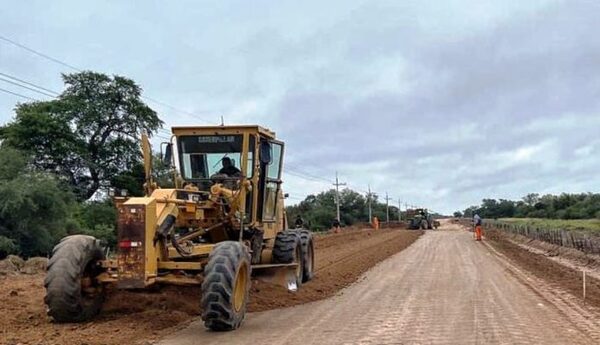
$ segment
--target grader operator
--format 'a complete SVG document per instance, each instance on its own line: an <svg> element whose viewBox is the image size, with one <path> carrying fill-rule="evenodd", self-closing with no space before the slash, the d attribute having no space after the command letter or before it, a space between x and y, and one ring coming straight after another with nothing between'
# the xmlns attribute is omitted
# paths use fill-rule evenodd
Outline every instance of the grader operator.
<svg viewBox="0 0 600 345"><path fill-rule="evenodd" d="M276 139L274 132L259 126L207 126L203 127L173 127L171 141L165 144L164 162L174 168L175 188L159 188L152 178L151 148L146 134L141 138L146 177L145 197L115 198L118 215L117 234L118 242L115 257L106 258L100 242L91 236L75 235L66 237L54 248L45 281L48 314L57 322L75 322L88 320L99 312L105 296L106 285L113 284L122 289L140 289L159 284L201 285L200 305L205 326L212 330L223 331L237 329L244 318L252 274L294 290L312 278L314 273L314 252L312 234L307 230L300 229L288 230L281 181L284 144Z"/></svg>

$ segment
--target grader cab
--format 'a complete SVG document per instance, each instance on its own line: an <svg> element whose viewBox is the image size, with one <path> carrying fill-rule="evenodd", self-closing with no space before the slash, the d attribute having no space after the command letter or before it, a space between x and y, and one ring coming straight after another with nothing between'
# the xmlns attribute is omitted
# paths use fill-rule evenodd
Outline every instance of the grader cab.
<svg viewBox="0 0 600 345"><path fill-rule="evenodd" d="M208 126L204 127L173 127L171 142L165 144L163 162L173 168L175 188L159 188L152 176L151 148L146 135L142 139L146 178L144 197L115 197L118 213L116 256L106 259L101 243L91 236L77 235L65 237L54 249L45 281L48 313L56 322L74 322L87 320L98 313L104 299L106 285L113 284L122 289L141 289L158 284L201 285L201 299L202 317L207 328L214 330L232 330L238 328L244 318L252 275L294 290L312 278L314 273L314 253L312 235L307 229L288 230L281 181L284 144L276 139L274 132L259 126Z"/></svg>

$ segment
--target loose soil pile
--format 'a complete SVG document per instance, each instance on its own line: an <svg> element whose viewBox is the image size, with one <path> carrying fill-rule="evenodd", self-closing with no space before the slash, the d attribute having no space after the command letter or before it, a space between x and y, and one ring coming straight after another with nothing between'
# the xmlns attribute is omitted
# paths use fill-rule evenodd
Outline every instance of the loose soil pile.
<svg viewBox="0 0 600 345"><path fill-rule="evenodd" d="M7 275L12 275L20 273L33 274L45 272L48 262L48 258L38 257L32 257L26 261L19 257L14 255L9 255L4 259L0 261L0 276Z"/></svg>
<svg viewBox="0 0 600 345"><path fill-rule="evenodd" d="M511 260L516 265L532 273L539 278L543 279L551 285L556 286L569 292L574 296L582 297L582 293L583 279L581 270L566 266L555 261L538 251L534 252L526 249L512 241L508 236L496 230L489 232L486 237L491 245ZM600 280L588 276L586 279L586 304L600 308Z"/></svg>
<svg viewBox="0 0 600 345"><path fill-rule="evenodd" d="M62 345L79 344L146 344L184 325L199 314L200 288L196 287L165 286L151 291L111 291L102 313L94 321L78 324L53 324L47 319L44 301L43 274L27 275L20 274L0 276L0 298L2 305L0 316L0 344L14 345L19 344ZM315 236L316 274L314 280L302 286L298 293L289 293L285 289L258 281L253 282L250 299L249 311L259 311L295 305L325 298L356 281L361 274L377 263L409 246L421 235L421 231L389 230L346 230L340 233Z"/></svg>

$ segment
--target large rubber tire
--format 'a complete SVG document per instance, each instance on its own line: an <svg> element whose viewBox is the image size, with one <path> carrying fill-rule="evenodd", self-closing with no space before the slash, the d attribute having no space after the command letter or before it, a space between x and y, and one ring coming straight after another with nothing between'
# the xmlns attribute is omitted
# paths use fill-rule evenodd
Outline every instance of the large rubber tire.
<svg viewBox="0 0 600 345"><path fill-rule="evenodd" d="M289 230L285 230L278 233L276 237L272 254L274 263L288 264L294 262L299 264L296 273L296 282L298 289L304 280L304 272L303 263L304 263L302 251L301 238L300 234L296 231Z"/></svg>
<svg viewBox="0 0 600 345"><path fill-rule="evenodd" d="M103 285L95 281L95 277L102 272L102 268L98 265L99 261L104 259L104 253L98 240L91 236L81 235L74 235L63 238L54 248L48 264L47 273L44 283L46 290L45 302L48 308L47 313L55 322L80 322L88 320L98 314L104 301L105 293ZM86 288L82 288L82 284L86 284Z"/></svg>
<svg viewBox="0 0 600 345"><path fill-rule="evenodd" d="M424 230L427 229L427 222L426 220L422 220L420 224L420 229Z"/></svg>
<svg viewBox="0 0 600 345"><path fill-rule="evenodd" d="M300 235L302 249L303 263L302 261L303 273L303 284L313 279L314 275L314 267L315 263L314 258L314 243L312 233L310 230L302 229L297 231Z"/></svg>
<svg viewBox="0 0 600 345"><path fill-rule="evenodd" d="M204 271L204 279L202 285L202 297L201 301L202 313L202 318L206 327L214 331L228 331L236 329L240 326L245 316L251 282L251 259L247 247L237 241L225 241L217 244L209 255L209 259Z"/></svg>

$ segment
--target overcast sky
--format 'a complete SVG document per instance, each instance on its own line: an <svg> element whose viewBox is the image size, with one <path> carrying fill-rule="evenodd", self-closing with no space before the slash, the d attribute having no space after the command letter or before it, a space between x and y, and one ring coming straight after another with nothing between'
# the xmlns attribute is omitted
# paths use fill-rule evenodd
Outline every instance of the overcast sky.
<svg viewBox="0 0 600 345"><path fill-rule="evenodd" d="M366 190L369 184L381 197L387 191L391 197L446 213L478 203L485 197L517 199L528 193L599 192L600 165L600 3L593 1L341 1L95 1L5 1L0 16L0 35L79 68L131 77L143 87L145 95L176 107L179 111L148 101L168 126L218 123L222 114L227 124L256 123L273 129L286 144L288 174L283 185L294 201L331 186L325 181L300 178L297 173L315 175L331 181L339 170L340 180L355 189ZM62 91L61 73L74 71L0 40L0 71L56 91ZM23 100L0 91L0 124L11 120L15 103ZM0 88L41 99L49 98L0 81Z"/></svg>

